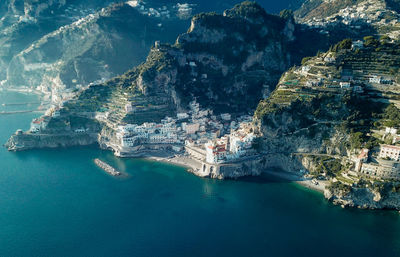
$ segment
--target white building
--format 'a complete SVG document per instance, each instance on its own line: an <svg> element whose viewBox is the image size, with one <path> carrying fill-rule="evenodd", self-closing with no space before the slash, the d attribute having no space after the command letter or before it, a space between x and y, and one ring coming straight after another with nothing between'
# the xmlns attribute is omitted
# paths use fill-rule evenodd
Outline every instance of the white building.
<svg viewBox="0 0 400 257"><path fill-rule="evenodd" d="M233 156L238 157L242 156L246 154L248 150L252 148L252 144L256 136L252 133L245 135L244 135L240 133L236 133L230 136L230 152L231 152Z"/></svg>
<svg viewBox="0 0 400 257"><path fill-rule="evenodd" d="M224 120L229 121L227 120L231 120L231 115L228 113L223 113L225 114L221 114L221 118Z"/></svg>
<svg viewBox="0 0 400 257"><path fill-rule="evenodd" d="M355 41L353 41L352 44L352 48L353 50L358 49L362 49L364 45L363 41L359 40Z"/></svg>
<svg viewBox="0 0 400 257"><path fill-rule="evenodd" d="M340 87L343 89L347 89L351 87L351 83L349 82L340 82Z"/></svg>
<svg viewBox="0 0 400 257"><path fill-rule="evenodd" d="M221 163L225 161L227 153L228 138L225 137L215 141L210 141L205 144L206 152L206 161L209 163Z"/></svg>
<svg viewBox="0 0 400 257"><path fill-rule="evenodd" d="M189 115L186 113L177 113L177 119L179 120L189 118Z"/></svg>
<svg viewBox="0 0 400 257"><path fill-rule="evenodd" d="M393 160L398 161L400 160L400 147L391 145L381 145L380 150L379 157L382 158L389 158Z"/></svg>
<svg viewBox="0 0 400 257"><path fill-rule="evenodd" d="M395 136L393 135L397 135L398 131L398 129L396 128L390 127L386 127L385 130L385 134L389 134Z"/></svg>
<svg viewBox="0 0 400 257"><path fill-rule="evenodd" d="M48 123L44 118L45 117L41 117L32 120L30 128L30 132L34 132L35 133L45 129L46 128Z"/></svg>
<svg viewBox="0 0 400 257"><path fill-rule="evenodd" d="M372 83L380 84L382 79L380 76L375 76L375 75L369 78L369 82Z"/></svg>

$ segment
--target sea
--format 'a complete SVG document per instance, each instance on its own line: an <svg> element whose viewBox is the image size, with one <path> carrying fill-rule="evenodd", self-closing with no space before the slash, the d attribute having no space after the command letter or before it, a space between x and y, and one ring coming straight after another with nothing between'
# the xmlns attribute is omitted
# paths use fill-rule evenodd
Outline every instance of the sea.
<svg viewBox="0 0 400 257"><path fill-rule="evenodd" d="M8 152L4 147L0 147L0 256L175 256L365 256L400 256L400 214L393 211L372 211L342 208L331 204L321 194L302 187L294 183L284 181L265 175L261 177L222 181L199 177L187 172L184 168L142 159L118 159L109 152L91 146L18 152ZM18 129L28 130L31 118L37 117L41 113L21 113L23 114L0 115L0 144L5 143L9 136ZM3 103L30 103L38 101L38 96L13 92L0 91L0 111L24 110L36 108L35 104L2 106ZM93 163L94 158L100 158L129 175L124 178L116 178L108 175Z"/></svg>
<svg viewBox="0 0 400 257"><path fill-rule="evenodd" d="M283 181L267 175L258 177L223 181L197 177L180 167L142 159L122 159L114 157L111 152L101 150L95 146L11 152L0 146L0 257L37 256L109 256L113 257L128 256L165 256L170 257L229 256L329 256L400 256L400 213L392 211L372 211L353 209L343 209L328 202L322 194L302 187L292 182ZM18 129L27 130L32 119L42 114L37 112L13 114L0 114L0 145L5 143L11 134ZM0 111L32 110L37 108L39 97L35 95L8 91L0 91ZM197 4L196 11L223 10L241 1L229 0L201 1L190 1ZM124 178L111 177L94 164L94 158L100 158L129 175ZM283 0L279 1L258 1L269 12L276 13L294 1Z"/></svg>

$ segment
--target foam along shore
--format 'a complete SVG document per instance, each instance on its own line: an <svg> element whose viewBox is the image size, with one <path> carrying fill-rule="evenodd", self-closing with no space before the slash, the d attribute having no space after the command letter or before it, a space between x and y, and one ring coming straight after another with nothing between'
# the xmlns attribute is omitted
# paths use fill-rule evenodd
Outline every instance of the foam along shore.
<svg viewBox="0 0 400 257"><path fill-rule="evenodd" d="M107 173L113 176L120 176L122 173L103 161L99 160L101 159L96 158L94 161L95 164L102 169Z"/></svg>

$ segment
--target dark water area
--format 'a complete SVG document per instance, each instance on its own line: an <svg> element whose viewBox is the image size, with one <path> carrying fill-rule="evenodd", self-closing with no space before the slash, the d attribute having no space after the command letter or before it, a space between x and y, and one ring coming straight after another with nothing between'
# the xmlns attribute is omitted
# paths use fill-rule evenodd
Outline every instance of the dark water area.
<svg viewBox="0 0 400 257"><path fill-rule="evenodd" d="M200 178L186 172L184 168L140 159L117 159L109 152L100 150L94 146L63 149L36 150L14 153L0 147L0 256L400 256L400 216L397 212L385 211L369 211L342 209L327 202L321 194L284 181L267 176L237 180L220 181ZM28 129L30 120L38 114L24 114L0 116L0 142L4 143L17 128ZM92 162L94 158L101 158L118 169L129 174L129 178L120 179L109 176ZM37 97L13 93L0 92L0 102L34 101Z"/></svg>

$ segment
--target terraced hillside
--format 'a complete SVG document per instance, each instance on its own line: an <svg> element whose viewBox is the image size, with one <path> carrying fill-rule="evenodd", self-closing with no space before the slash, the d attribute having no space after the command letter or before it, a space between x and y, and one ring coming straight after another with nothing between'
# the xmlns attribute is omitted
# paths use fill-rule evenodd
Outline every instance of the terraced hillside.
<svg viewBox="0 0 400 257"><path fill-rule="evenodd" d="M399 42L382 42L376 41L376 45L368 45L372 38L367 38L362 48L358 49L352 48L351 40L346 40L337 45L327 52L312 58L304 58L302 66L292 68L282 76L277 88L268 99L261 101L255 113L255 118L264 137L264 150L289 154L296 153L307 153L337 155L345 159L360 148L367 148L372 149L380 144L382 136L375 133L385 126L396 126L400 125L399 95L400 91L398 72L400 65Z"/></svg>

